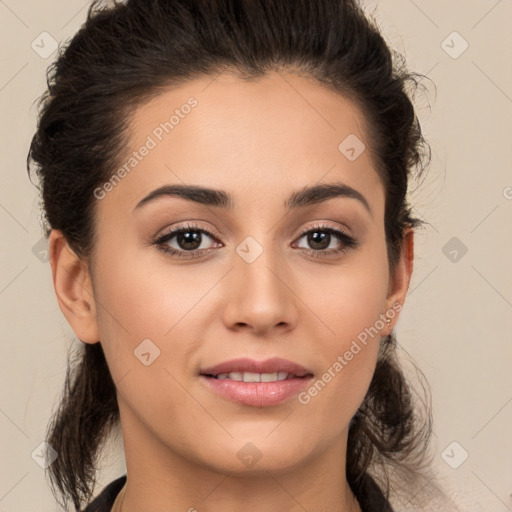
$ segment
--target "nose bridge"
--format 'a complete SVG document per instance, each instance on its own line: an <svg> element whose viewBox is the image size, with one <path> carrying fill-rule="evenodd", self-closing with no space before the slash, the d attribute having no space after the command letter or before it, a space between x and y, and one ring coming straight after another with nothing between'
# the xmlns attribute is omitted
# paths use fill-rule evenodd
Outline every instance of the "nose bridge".
<svg viewBox="0 0 512 512"><path fill-rule="evenodd" d="M260 233L257 238L250 235L240 242L236 248L235 268L235 272L239 278L244 284L243 289L252 293L257 292L261 292L265 294L274 293L278 293L283 286L282 282L276 276L284 266L280 262L282 255L279 255L279 248L275 246L275 241L271 233Z"/></svg>
<svg viewBox="0 0 512 512"><path fill-rule="evenodd" d="M232 288L229 302L226 306L226 321L231 324L247 324L260 331L267 329L282 323L291 324L295 322L296 318L293 296L286 285L285 265L283 255L279 254L280 248L276 246L275 239L271 233L262 233L255 236L248 236L235 247L234 264L230 284Z"/></svg>

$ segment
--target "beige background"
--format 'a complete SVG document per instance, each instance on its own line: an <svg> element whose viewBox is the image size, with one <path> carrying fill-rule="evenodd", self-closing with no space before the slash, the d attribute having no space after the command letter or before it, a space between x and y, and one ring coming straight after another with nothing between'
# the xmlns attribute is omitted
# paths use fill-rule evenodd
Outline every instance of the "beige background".
<svg viewBox="0 0 512 512"><path fill-rule="evenodd" d="M509 268L512 254L512 142L511 0L386 0L366 1L393 47L406 54L409 68L428 75L436 85L423 81L429 91L417 97L418 113L434 154L429 175L412 196L416 212L431 224L418 234L415 273L409 297L397 328L399 341L425 373L432 389L435 425L434 448L436 469L461 509L470 512L500 512L512 509L512 341L510 331L512 316L512 273ZM35 125L34 101L44 90L46 68L57 54L43 55L52 49L52 38L62 43L75 33L84 19L89 2L82 0L0 0L0 92L1 124L0 223L1 227L0 308L2 335L0 407L0 511L57 511L41 468L30 456L43 440L48 418L63 385L67 348L73 344L73 335L56 303L39 222L38 194L25 173L26 154ZM124 472L124 462L118 439L103 468L97 489ZM457 469L452 469L462 461L467 451L468 457ZM407 504L396 509L408 511Z"/></svg>

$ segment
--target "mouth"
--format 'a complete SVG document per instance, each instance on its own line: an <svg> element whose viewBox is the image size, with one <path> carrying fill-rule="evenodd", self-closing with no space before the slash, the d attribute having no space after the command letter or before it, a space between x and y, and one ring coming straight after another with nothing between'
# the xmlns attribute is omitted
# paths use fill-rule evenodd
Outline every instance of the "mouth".
<svg viewBox="0 0 512 512"><path fill-rule="evenodd" d="M257 361L245 358L241 358L222 363L213 367L202 369L199 376L210 390L230 401L245 405L261 407L276 405L292 397L301 391L313 377L313 373L302 366L291 361L279 358L275 358L262 361Z"/></svg>
<svg viewBox="0 0 512 512"><path fill-rule="evenodd" d="M227 379L240 382L254 383L255 382L274 382L298 378L302 378L305 376L298 376L294 374L290 374L286 372L281 371L279 372L266 373L248 372L236 372L222 373L215 375L206 375L204 376L222 380Z"/></svg>

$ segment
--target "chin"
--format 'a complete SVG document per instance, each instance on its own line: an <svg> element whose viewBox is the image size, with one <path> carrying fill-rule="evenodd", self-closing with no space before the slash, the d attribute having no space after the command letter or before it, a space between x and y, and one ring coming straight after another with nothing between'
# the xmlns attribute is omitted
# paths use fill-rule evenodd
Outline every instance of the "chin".
<svg viewBox="0 0 512 512"><path fill-rule="evenodd" d="M212 469L221 472L227 472L242 475L271 472L276 474L292 472L298 467L304 464L310 453L304 439L284 439L277 435L271 440L272 434L268 436L238 438L229 440L229 446L217 444L215 451L207 450L211 453L207 463Z"/></svg>

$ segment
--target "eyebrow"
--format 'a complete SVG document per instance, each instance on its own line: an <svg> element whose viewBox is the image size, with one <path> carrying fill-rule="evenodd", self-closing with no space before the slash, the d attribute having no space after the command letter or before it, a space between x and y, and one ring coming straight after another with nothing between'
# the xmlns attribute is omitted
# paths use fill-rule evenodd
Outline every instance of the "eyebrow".
<svg viewBox="0 0 512 512"><path fill-rule="evenodd" d="M178 197L204 205L233 210L235 203L233 196L229 193L223 190L208 188L196 185L189 185L175 184L173 185L165 185L154 190L138 202L134 211L155 200L162 197ZM288 211L307 206L320 203L333 198L341 197L355 199L359 201L371 215L372 212L368 202L364 196L357 190L343 183L338 182L329 184L320 184L303 188L292 193L289 198L285 201L284 206Z"/></svg>

